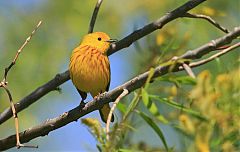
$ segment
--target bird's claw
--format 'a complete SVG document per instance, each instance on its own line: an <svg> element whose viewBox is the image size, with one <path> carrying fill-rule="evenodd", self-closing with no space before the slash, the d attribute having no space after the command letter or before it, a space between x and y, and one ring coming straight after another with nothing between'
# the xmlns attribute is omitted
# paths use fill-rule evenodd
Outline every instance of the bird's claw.
<svg viewBox="0 0 240 152"><path fill-rule="evenodd" d="M100 93L94 97L94 100L101 98L105 96L107 92L106 91L102 93Z"/></svg>
<svg viewBox="0 0 240 152"><path fill-rule="evenodd" d="M79 105L81 109L85 107L86 103L85 104L84 100L82 100Z"/></svg>

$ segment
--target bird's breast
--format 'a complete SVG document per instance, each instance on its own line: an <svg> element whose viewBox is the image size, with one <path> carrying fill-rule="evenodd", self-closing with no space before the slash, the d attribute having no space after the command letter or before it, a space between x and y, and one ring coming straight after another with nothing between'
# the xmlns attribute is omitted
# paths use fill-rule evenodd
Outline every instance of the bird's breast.
<svg viewBox="0 0 240 152"><path fill-rule="evenodd" d="M101 52L94 48L88 47L83 48L87 50L81 52L81 48L79 51L74 51L72 55L69 68L70 74L71 79L74 84L79 90L93 94L104 92L110 80L110 67L108 57L102 54Z"/></svg>

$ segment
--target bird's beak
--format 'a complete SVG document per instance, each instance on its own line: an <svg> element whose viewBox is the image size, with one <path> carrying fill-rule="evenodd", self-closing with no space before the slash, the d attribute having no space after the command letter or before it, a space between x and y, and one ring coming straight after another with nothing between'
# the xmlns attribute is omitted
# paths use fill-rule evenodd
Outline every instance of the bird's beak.
<svg viewBox="0 0 240 152"><path fill-rule="evenodd" d="M106 42L113 43L119 41L116 39L110 39L108 40L104 41Z"/></svg>

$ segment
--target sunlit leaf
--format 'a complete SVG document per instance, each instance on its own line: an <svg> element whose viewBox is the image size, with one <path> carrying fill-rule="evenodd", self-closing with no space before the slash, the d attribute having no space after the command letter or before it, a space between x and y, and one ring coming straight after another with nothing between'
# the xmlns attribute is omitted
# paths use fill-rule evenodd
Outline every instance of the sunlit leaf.
<svg viewBox="0 0 240 152"><path fill-rule="evenodd" d="M169 123L169 122L164 116L159 113L156 115L155 114L156 119L157 119L161 122L165 124Z"/></svg>
<svg viewBox="0 0 240 152"><path fill-rule="evenodd" d="M148 107L149 105L149 97L147 92L143 87L141 91L142 91L142 99L145 106Z"/></svg>
<svg viewBox="0 0 240 152"><path fill-rule="evenodd" d="M151 80L154 74L154 70L155 72L154 68L150 68L147 80L146 81L144 88L147 90L149 86Z"/></svg>
<svg viewBox="0 0 240 152"><path fill-rule="evenodd" d="M154 102L153 103L151 99L148 100L150 101L148 107L148 108L150 112L154 115L157 115L158 114L158 110L157 106Z"/></svg>
<svg viewBox="0 0 240 152"><path fill-rule="evenodd" d="M122 152L134 152L130 149L120 149L117 151Z"/></svg>
<svg viewBox="0 0 240 152"><path fill-rule="evenodd" d="M118 111L119 110L123 113L125 114L127 110L127 109L126 105L120 102L117 104Z"/></svg>
<svg viewBox="0 0 240 152"><path fill-rule="evenodd" d="M160 121L164 123L165 123L169 122L160 114L156 104L153 102L152 101L149 97L148 93L147 92L143 87L142 89L142 99L144 104L147 108L151 114L152 114Z"/></svg>
<svg viewBox="0 0 240 152"><path fill-rule="evenodd" d="M181 85L179 84L192 85L196 85L196 80L193 78L189 76L162 76L164 77L160 77L155 80L170 82L176 83L179 87Z"/></svg>

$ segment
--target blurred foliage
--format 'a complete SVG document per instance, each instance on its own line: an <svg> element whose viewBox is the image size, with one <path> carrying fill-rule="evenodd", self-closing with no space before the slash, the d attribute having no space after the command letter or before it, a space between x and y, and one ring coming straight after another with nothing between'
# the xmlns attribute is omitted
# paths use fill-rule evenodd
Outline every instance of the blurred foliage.
<svg viewBox="0 0 240 152"><path fill-rule="evenodd" d="M151 73L144 87L134 92L120 102L117 107L119 111L117 122L113 124L111 128L110 141L106 141L105 129L97 119L90 118L82 119L82 123L87 127L97 142L97 150L102 151L118 151L122 152L137 151L146 151L150 152L163 151L187 151L191 152L198 151L202 152L213 151L233 152L240 149L239 134L240 105L239 100L240 92L239 49L200 67L193 69L198 79L192 79L183 72L169 74L157 79L150 84ZM24 0L20 2L0 1L0 75L13 58L17 50L24 41L39 20L43 20L43 24L23 51L16 65L9 73L9 85L14 97L14 102L18 101L27 94L50 79L57 73L64 71L67 67L71 50L79 43L82 36L87 33L89 23L96 0L71 1L63 0L58 2L49 0L35 1ZM131 72L118 74L130 79L129 75L136 75L161 64L173 57L200 46L224 34L204 20L181 18L168 24L162 29L155 32L136 42L124 52L125 62L130 63ZM94 31L106 31L111 37L120 39L134 30L144 26L184 3L186 0L140 0L122 0L120 6L118 0L112 2L104 1L101 7ZM230 30L239 24L239 0L233 1L220 0L216 1L207 1L189 12L208 15ZM39 123L40 114L49 117L43 110L54 112L52 105L56 97L51 94L44 98L44 102L40 102L20 114L21 130ZM13 119L0 126L0 138L14 132ZM9 105L6 95L0 89L0 113ZM63 87L63 94L59 95L62 100L71 100L72 92L67 92ZM63 113L61 108L56 114ZM50 142L51 146L57 146Z"/></svg>
<svg viewBox="0 0 240 152"><path fill-rule="evenodd" d="M136 117L142 117L153 130L159 135L160 139L164 144L167 151L176 151L173 146L169 149L166 143L165 138L161 130L157 125L157 122L164 122L156 116L156 112L159 113L156 108L153 108L153 103L159 101L168 106L172 107L174 110L169 118L163 118L170 120L165 123L176 129L180 136L182 144L184 145L180 151L198 151L200 152L215 151L233 152L238 150L240 145L239 127L240 111L240 104L239 100L240 96L240 85L236 82L240 82L240 70L237 69L227 74L219 74L216 79L212 79L210 72L206 70L200 73L197 78L196 83L192 87L188 95L183 99L183 103L179 104L171 100L177 100L177 90L182 88L181 87L173 91L173 96L169 96L169 99L162 98L157 95L149 95L144 89L136 94L129 106L124 105L120 103L119 109L123 114L123 120L118 124L114 124L112 133L111 134L111 140L108 142L103 142L102 138L105 138L105 134L98 120L86 119L82 120L83 123L89 127L96 138L102 145L97 147L102 151L115 151L113 150L122 151L166 151L162 149L149 147L145 142L141 142L136 145L132 145L128 138L132 137L127 135L131 133L137 133L136 130L137 126L133 118L134 111L138 112ZM141 97L144 105L151 114L149 116L146 114L138 110L133 109L139 108L138 104L141 104L139 96ZM184 84L184 81L180 81L180 84ZM128 141L127 145L123 142ZM152 103L149 103L151 98Z"/></svg>

